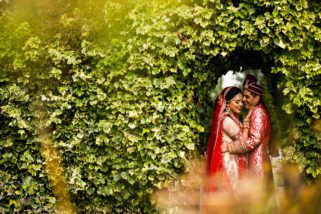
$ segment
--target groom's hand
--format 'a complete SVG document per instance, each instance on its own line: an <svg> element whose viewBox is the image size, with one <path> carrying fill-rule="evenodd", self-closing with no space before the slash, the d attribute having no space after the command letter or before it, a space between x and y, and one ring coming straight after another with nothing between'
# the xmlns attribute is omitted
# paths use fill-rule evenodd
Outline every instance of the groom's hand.
<svg viewBox="0 0 321 214"><path fill-rule="evenodd" d="M221 152L223 153L228 152L228 145L226 144L222 144L221 147Z"/></svg>

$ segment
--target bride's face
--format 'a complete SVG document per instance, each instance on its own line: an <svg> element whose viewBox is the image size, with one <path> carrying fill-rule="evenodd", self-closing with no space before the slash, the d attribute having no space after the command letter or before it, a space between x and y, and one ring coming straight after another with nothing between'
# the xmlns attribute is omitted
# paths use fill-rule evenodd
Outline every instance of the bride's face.
<svg viewBox="0 0 321 214"><path fill-rule="evenodd" d="M235 115L239 115L241 111L243 106L242 99L242 94L240 93L236 95L230 100L230 101L228 105L230 109L231 112Z"/></svg>

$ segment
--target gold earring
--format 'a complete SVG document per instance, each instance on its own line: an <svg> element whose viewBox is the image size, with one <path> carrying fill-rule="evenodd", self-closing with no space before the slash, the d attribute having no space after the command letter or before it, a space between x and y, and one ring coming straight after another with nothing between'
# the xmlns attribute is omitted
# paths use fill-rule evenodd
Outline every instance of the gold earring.
<svg viewBox="0 0 321 214"><path fill-rule="evenodd" d="M230 109L228 105L226 108L227 113L228 112L230 112Z"/></svg>

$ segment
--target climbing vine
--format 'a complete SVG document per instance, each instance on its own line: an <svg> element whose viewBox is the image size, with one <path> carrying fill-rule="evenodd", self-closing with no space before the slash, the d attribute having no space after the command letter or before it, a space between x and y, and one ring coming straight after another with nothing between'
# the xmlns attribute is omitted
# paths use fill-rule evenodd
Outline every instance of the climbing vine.
<svg viewBox="0 0 321 214"><path fill-rule="evenodd" d="M152 212L155 208L148 197L155 189L165 187L187 169L189 157L203 152L208 134L212 103L209 94L216 84L219 77L230 69L245 64L250 57L261 62L255 66L261 67L272 85L272 77L279 83L277 90L282 92L283 110L293 119L288 127L284 127L283 151L285 158L298 164L308 180L320 176L320 91L320 3L306 0L295 1L287 0L269 1L263 0L226 1L214 0L194 1L190 0L180 1L90 1L83 3L69 0L57 2L54 7L49 7L45 1L31 1L29 6L8 2L0 17L0 115L1 119L0 144L1 155L0 166L0 210L4 212L26 210L54 212L56 201L44 161L52 154L42 152L39 130L47 130L60 157L69 191L76 207L82 212ZM21 7L26 7L34 13L21 14Z"/></svg>

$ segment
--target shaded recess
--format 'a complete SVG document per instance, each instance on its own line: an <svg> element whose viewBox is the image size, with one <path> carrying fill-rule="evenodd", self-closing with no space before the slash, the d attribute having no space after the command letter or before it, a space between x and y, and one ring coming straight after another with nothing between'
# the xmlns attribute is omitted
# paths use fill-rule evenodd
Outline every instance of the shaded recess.
<svg viewBox="0 0 321 214"><path fill-rule="evenodd" d="M287 124L289 124L289 116L283 111L282 106L284 103L284 96L282 90L278 89L278 84L284 79L284 75L277 73L276 74L271 72L272 69L275 65L273 58L271 54L267 54L262 51L250 50L246 50L242 48L238 48L233 52L225 57L216 57L211 59L209 65L207 69L211 71L219 74L224 75L230 70L237 72L241 71L255 70L260 69L264 76L264 83L266 90L265 97L264 99L269 111L271 115L272 125L271 141L270 148L270 152L272 156L279 156L279 147L282 142L282 138L285 137ZM279 120L280 116L285 119Z"/></svg>

